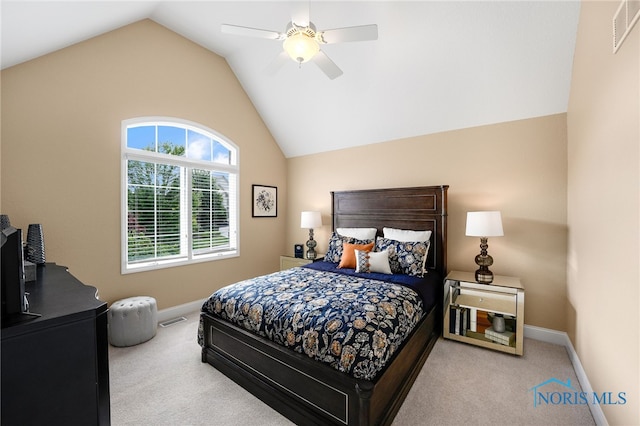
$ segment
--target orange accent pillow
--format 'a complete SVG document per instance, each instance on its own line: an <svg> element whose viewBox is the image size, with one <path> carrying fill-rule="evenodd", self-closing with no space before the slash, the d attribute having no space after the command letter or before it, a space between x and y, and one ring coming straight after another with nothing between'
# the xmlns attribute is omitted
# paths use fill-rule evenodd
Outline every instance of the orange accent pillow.
<svg viewBox="0 0 640 426"><path fill-rule="evenodd" d="M338 268L356 268L356 263L355 250L359 250L369 252L373 250L374 242L367 244L352 244L344 242L343 245L343 253Z"/></svg>

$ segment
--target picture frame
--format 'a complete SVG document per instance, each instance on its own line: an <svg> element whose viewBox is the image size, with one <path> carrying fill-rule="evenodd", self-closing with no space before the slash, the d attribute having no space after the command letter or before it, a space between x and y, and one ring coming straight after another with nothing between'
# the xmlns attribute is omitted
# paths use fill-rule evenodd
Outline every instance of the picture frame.
<svg viewBox="0 0 640 426"><path fill-rule="evenodd" d="M277 187L273 186L253 184L252 187L252 217L277 217Z"/></svg>

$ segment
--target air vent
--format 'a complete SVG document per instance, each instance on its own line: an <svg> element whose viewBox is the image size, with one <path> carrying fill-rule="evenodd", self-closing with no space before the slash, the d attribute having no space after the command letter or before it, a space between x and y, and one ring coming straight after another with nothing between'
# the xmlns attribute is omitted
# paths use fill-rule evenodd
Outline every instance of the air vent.
<svg viewBox="0 0 640 426"><path fill-rule="evenodd" d="M640 17L640 0L623 0L616 12L613 18L613 51L615 54L631 30Z"/></svg>
<svg viewBox="0 0 640 426"><path fill-rule="evenodd" d="M188 320L184 317L180 317L176 318L170 319L169 320L159 323L159 326L162 327L168 327L175 324Z"/></svg>

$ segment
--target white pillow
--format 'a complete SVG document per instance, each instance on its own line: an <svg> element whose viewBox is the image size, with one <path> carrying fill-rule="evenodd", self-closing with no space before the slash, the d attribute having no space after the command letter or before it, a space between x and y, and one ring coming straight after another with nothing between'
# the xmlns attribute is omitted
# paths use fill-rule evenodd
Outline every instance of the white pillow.
<svg viewBox="0 0 640 426"><path fill-rule="evenodd" d="M432 232L428 230L426 231L421 231L405 230L385 227L383 230L384 239L385 238L402 242L423 242L430 241L431 234Z"/></svg>
<svg viewBox="0 0 640 426"><path fill-rule="evenodd" d="M375 240L377 229L375 228L337 228L336 231L340 236L355 238L361 240Z"/></svg>
<svg viewBox="0 0 640 426"><path fill-rule="evenodd" d="M389 262L388 251L386 250L380 252L364 251L355 249L356 264L356 268L355 272L362 273L371 272L375 272L387 274L392 274Z"/></svg>

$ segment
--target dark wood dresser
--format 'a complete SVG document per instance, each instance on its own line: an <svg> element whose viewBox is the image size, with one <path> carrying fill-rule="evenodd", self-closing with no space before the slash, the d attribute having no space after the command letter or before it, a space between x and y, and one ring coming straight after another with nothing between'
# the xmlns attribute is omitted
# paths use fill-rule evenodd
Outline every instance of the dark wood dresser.
<svg viewBox="0 0 640 426"><path fill-rule="evenodd" d="M59 424L70 425L110 425L110 413L107 318L107 304L97 299L95 287L85 285L70 274L66 267L48 264L37 267L37 280L26 284L25 289L29 294L30 311L42 315L38 318L18 323L2 324L1 337L1 422L2 426Z"/></svg>

